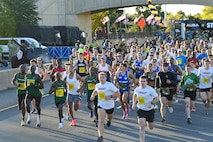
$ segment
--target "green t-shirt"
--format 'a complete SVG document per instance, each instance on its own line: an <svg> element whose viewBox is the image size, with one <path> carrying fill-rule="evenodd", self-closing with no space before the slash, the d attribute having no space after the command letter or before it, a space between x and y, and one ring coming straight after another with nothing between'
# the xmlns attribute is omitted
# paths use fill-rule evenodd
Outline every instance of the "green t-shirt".
<svg viewBox="0 0 213 142"><path fill-rule="evenodd" d="M185 90L190 91L195 91L196 90L196 86L193 84L199 84L199 78L193 73L192 73L188 75L185 74L182 78L181 82L181 86L184 87Z"/></svg>
<svg viewBox="0 0 213 142"><path fill-rule="evenodd" d="M87 92L88 96L91 96L92 93L95 88L95 86L97 81L97 77L95 74L94 77L91 77L90 74L87 78L86 84L87 86Z"/></svg>

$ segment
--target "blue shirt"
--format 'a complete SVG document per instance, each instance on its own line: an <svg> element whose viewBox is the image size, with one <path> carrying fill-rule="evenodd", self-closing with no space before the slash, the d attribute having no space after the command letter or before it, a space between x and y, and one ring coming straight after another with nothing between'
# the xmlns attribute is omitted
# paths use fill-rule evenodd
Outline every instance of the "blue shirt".
<svg viewBox="0 0 213 142"><path fill-rule="evenodd" d="M176 61L177 65L181 67L182 70L185 70L185 63L187 63L187 58L185 56L181 55L176 57Z"/></svg>
<svg viewBox="0 0 213 142"><path fill-rule="evenodd" d="M120 72L118 75L118 79L119 87L120 92L123 93L124 91L128 91L129 90L129 86L130 82L128 76L128 71L126 71L124 75Z"/></svg>

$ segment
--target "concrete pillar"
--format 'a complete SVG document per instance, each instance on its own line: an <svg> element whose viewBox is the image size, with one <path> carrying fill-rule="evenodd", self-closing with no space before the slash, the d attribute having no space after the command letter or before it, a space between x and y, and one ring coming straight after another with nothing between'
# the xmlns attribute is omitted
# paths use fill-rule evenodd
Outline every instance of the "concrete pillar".
<svg viewBox="0 0 213 142"><path fill-rule="evenodd" d="M86 12L88 13L84 13L75 15L70 14L68 15L67 13L66 18L66 26L78 26L80 29L81 30L85 32L86 34L86 38L88 42L88 39L91 43L92 39L92 27L91 16L91 12Z"/></svg>

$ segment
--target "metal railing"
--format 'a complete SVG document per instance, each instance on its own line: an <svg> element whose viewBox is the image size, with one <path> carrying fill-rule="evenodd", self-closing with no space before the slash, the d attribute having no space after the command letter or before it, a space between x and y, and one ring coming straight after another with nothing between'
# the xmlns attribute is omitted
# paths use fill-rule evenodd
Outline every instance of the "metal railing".
<svg viewBox="0 0 213 142"><path fill-rule="evenodd" d="M126 38L124 39L131 38L140 38L147 37L151 37L155 36L155 33L153 32L135 32L137 33L130 32L128 33L122 32L120 33L108 33L110 34L104 33L98 33L97 35L93 35L94 38L95 36L97 40L110 39L119 39Z"/></svg>

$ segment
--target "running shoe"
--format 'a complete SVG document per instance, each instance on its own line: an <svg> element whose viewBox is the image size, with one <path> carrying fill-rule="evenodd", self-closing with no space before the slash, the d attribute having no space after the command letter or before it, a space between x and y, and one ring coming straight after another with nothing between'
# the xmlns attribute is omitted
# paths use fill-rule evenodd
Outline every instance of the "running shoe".
<svg viewBox="0 0 213 142"><path fill-rule="evenodd" d="M121 109L122 106L120 105L121 106L116 107L116 109Z"/></svg>
<svg viewBox="0 0 213 142"><path fill-rule="evenodd" d="M67 114L66 119L69 121L71 121L71 118L69 114Z"/></svg>
<svg viewBox="0 0 213 142"><path fill-rule="evenodd" d="M192 124L192 122L191 118L187 118L187 122L188 124Z"/></svg>
<svg viewBox="0 0 213 142"><path fill-rule="evenodd" d="M93 111L91 110L90 114L89 112L89 117L92 118L93 118Z"/></svg>
<svg viewBox="0 0 213 142"><path fill-rule="evenodd" d="M192 108L191 110L192 112L196 112L196 108Z"/></svg>
<svg viewBox="0 0 213 142"><path fill-rule="evenodd" d="M81 105L81 101L78 101L78 107L82 106Z"/></svg>
<svg viewBox="0 0 213 142"><path fill-rule="evenodd" d="M41 123L39 122L37 122L36 127L41 127Z"/></svg>
<svg viewBox="0 0 213 142"><path fill-rule="evenodd" d="M30 124L31 122L31 114L28 114L27 124Z"/></svg>
<svg viewBox="0 0 213 142"><path fill-rule="evenodd" d="M25 126L25 121L23 119L21 122L21 126Z"/></svg>
<svg viewBox="0 0 213 142"><path fill-rule="evenodd" d="M166 123L166 119L164 118L163 117L161 121L163 125L164 124Z"/></svg>
<svg viewBox="0 0 213 142"><path fill-rule="evenodd" d="M180 101L176 99L175 102L176 103L178 103Z"/></svg>
<svg viewBox="0 0 213 142"><path fill-rule="evenodd" d="M127 119L128 114L126 113L124 113L122 117L123 120Z"/></svg>
<svg viewBox="0 0 213 142"><path fill-rule="evenodd" d="M111 122L109 121L107 121L107 127L110 127L111 126Z"/></svg>
<svg viewBox="0 0 213 142"><path fill-rule="evenodd" d="M101 136L102 137L98 137L97 142L103 142L103 137Z"/></svg>
<svg viewBox="0 0 213 142"><path fill-rule="evenodd" d="M168 107L169 112L172 113L173 113L173 107Z"/></svg>
<svg viewBox="0 0 213 142"><path fill-rule="evenodd" d="M76 126L77 124L76 120L75 119L71 121L73 122L70 123L70 126Z"/></svg>
<svg viewBox="0 0 213 142"><path fill-rule="evenodd" d="M61 123L59 123L59 129L62 129L63 128L63 124Z"/></svg>

